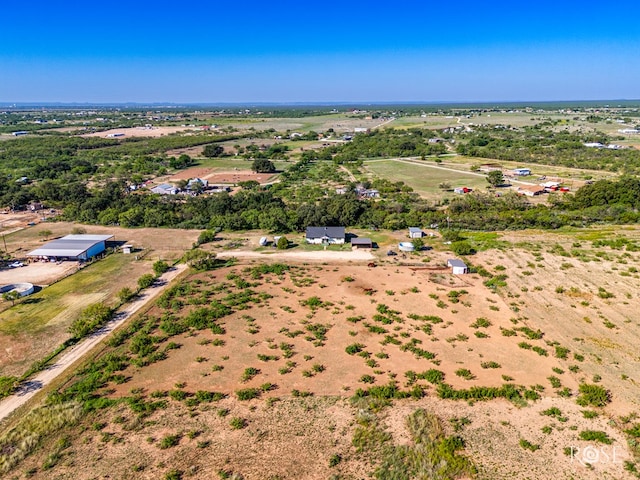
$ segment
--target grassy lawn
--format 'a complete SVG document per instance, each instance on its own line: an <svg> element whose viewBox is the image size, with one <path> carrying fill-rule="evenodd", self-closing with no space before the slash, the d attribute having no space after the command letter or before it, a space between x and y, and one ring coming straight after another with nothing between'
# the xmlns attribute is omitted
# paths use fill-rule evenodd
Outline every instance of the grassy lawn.
<svg viewBox="0 0 640 480"><path fill-rule="evenodd" d="M477 190L485 190L488 184L485 178L460 171L460 172L449 171L431 167L426 165L412 164L389 160L387 161L377 161L365 163L367 169L376 175L381 178L385 178L391 181L402 181L413 188L416 192L424 197L431 198L441 198L444 192L438 186L441 182L446 182L450 184L452 188L465 186Z"/></svg>
<svg viewBox="0 0 640 480"><path fill-rule="evenodd" d="M118 277L128 278L123 273L133 257L119 254L114 254L85 268L78 272L28 297L0 314L0 334L14 335L22 333L37 333L52 323L59 324L72 320L81 310L93 303L108 299L127 283L117 281Z"/></svg>

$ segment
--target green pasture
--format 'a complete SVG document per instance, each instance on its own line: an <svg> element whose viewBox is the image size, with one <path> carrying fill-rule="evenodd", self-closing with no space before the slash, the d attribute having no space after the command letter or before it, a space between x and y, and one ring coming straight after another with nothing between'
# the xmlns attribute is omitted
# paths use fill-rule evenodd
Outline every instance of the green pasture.
<svg viewBox="0 0 640 480"><path fill-rule="evenodd" d="M454 196L453 192L445 192L438 187L443 182L449 183L452 188L465 186L477 190L485 190L489 184L483 176L474 175L468 172L438 169L435 163L431 164L424 162L406 163L402 161L390 160L364 162L367 169L379 177L395 182L402 181L413 188L421 196L429 198L440 198L446 193Z"/></svg>
<svg viewBox="0 0 640 480"><path fill-rule="evenodd" d="M73 319L79 312L91 304L104 300L115 293L119 288L118 278L122 273L127 264L131 261L131 257L120 254L113 254L88 266L76 273L34 294L23 299L0 314L0 333L11 335L23 333L36 333L48 326L54 319L56 324L62 322Z"/></svg>

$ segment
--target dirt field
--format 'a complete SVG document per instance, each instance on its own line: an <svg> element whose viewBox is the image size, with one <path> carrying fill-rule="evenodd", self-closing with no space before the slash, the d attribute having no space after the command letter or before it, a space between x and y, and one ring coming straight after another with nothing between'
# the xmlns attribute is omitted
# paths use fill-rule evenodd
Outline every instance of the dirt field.
<svg viewBox="0 0 640 480"><path fill-rule="evenodd" d="M212 169L201 167L194 167L177 172L170 177L169 181L186 180L197 177L208 180L210 184L236 184L240 182L253 180L263 184L268 182L273 179L276 175L270 174L263 174L257 173L247 170L243 170L221 171L217 169Z"/></svg>
<svg viewBox="0 0 640 480"><path fill-rule="evenodd" d="M50 262L36 262L25 264L24 267L0 270L0 285L23 282L31 283L35 285L47 285L77 270L78 266L78 262L64 262L59 264Z"/></svg>
<svg viewBox="0 0 640 480"><path fill-rule="evenodd" d="M261 264L252 262L192 276L183 283L191 292L182 297L184 306L156 307L148 313L152 319L175 314L183 318L199 306L232 297L243 302L219 323L225 331L197 330L171 337L180 348L170 350L167 359L144 367L131 366L122 372L127 382L109 385L104 393L113 398L181 389L188 393L185 402L197 391L219 391L229 398L189 409L170 399L169 408L155 413L152 421L130 430L135 418L125 405L94 421L106 422L102 434L86 428L74 444L67 460L55 470L63 477L88 478L108 474L125 477L134 465L145 465L136 478L157 478L173 467L207 479L221 469L242 473L247 480L274 478L324 479L336 472L347 478L363 478L373 469L351 445L359 409L344 400L358 389L395 381L402 387L411 386L410 373L436 369L444 374L445 382L460 390L474 386L499 386L507 382L539 388L542 399L523 408L503 400L474 403L439 400L432 384L418 379L428 394L425 399L398 401L378 414L381 423L398 445L409 442L403 420L419 406L436 413L447 425L450 418L466 418L467 426L460 432L480 472L478 479L546 478L551 471L557 479L626 479L621 462L629 457L622 435L608 422L627 410L628 402L617 395L617 388L603 377L602 384L614 390L613 403L595 419L585 419L574 399L560 397L547 380L554 375L573 395L596 361L557 358L552 347L556 341L578 354L584 349L571 339L571 305L558 305L554 316L542 322L533 301L523 295L515 268L524 251L494 252L483 260L490 269L499 263L507 267L509 287L500 295L491 292L477 274L457 277L443 271L389 265L372 268L362 265L300 265L281 275L254 275L245 269ZM615 443L618 463L597 464L589 469L563 453L566 446L588 447L592 444L578 439L578 432L588 429L606 432ZM237 401L234 391L271 384L258 400ZM167 451L158 446L166 435L178 435L178 445ZM448 254L430 251L430 265L440 265ZM336 471L328 467L328 457L335 453L343 459ZM540 413L553 406L563 412L561 420ZM541 329L542 338L529 339L522 328ZM348 355L347 346L358 343L366 355ZM533 453L519 446L522 438L540 447ZM234 417L243 419L245 427L235 430L228 423ZM543 355L519 346L523 341L549 353ZM42 464L44 451L22 467ZM300 399L291 395L296 391L313 393L313 397ZM581 365L576 374L566 370L573 362ZM205 455L198 455L197 442L205 442ZM254 376L243 379L247 367L256 368ZM459 368L471 371L467 378L457 375ZM239 300L244 292L254 300ZM457 302L449 293L458 292Z"/></svg>
<svg viewBox="0 0 640 480"><path fill-rule="evenodd" d="M93 133L85 134L80 136L87 137L113 138L108 135L123 135L115 138L140 137L157 137L180 132L194 133L203 131L199 128L195 127L181 127L155 126L150 128L144 127L138 127L114 129Z"/></svg>
<svg viewBox="0 0 640 480"><path fill-rule="evenodd" d="M394 400L392 406L369 412L397 445L411 445L404 419L419 407L439 415L447 431L464 437L466 454L474 460L482 480L546 478L563 479L632 479L622 463L631 458L622 429L639 409L637 352L640 330L635 314L640 276L635 269L640 257L635 251L593 245L597 239L623 238L640 242L640 228L545 232L504 232L495 242L499 247L479 253L468 260L506 278L506 285L493 292L478 274L455 276L440 267L451 254L437 249L409 258L414 265L401 265L380 257L377 267L367 267L366 252L303 250L271 254L252 251L253 236L240 251L228 250L223 255L238 257L239 265L191 275L181 283L182 293L149 310L150 334L168 358L145 366L128 365L119 382L110 382L100 393L114 399L139 395L148 402L164 399L168 403L142 423L125 403L95 415L79 427L59 433L74 439L53 471L38 470L50 453L44 448L20 466L21 472L36 467L34 478L49 478L52 472L63 478L92 478L109 475L121 478L160 478L174 468L196 478L215 478L219 471L241 473L246 480L287 479L368 478L381 454L355 449L354 442L364 414L362 403L347 400L358 390L395 382L404 390L420 384L427 396L419 400ZM502 400L470 402L439 399L436 387L418 374L436 369L455 390L516 384L539 392L540 400L521 403ZM172 322L179 322L221 302L234 310L216 322L219 328L193 329L166 337ZM603 409L576 405L579 384L599 384L611 393L611 403ZM255 268L277 260L291 265L283 274L261 273ZM592 430L607 435L612 444L579 439L581 432ZM225 394L219 401L189 403L202 391ZM249 388L263 390L255 400L238 401L236 392ZM128 343L119 349L133 359L141 358ZM175 447L161 447L167 436L175 436ZM566 454L571 446L586 454ZM595 418L585 418L584 411L595 411ZM334 454L340 457L338 464L329 463ZM558 413L544 413L553 406ZM464 419L464 427L452 427Z"/></svg>
<svg viewBox="0 0 640 480"><path fill-rule="evenodd" d="M135 249L142 249L141 254L146 250L153 251L149 254L155 259L161 258L168 260L173 260L180 257L196 240L200 232L196 230L187 230L148 228L127 229L119 227L109 227L89 225L80 225L68 222L44 222L6 235L5 240L9 253L16 258L25 258L25 254L32 250L41 246L47 241L62 236L70 234L76 229L81 228L86 234L113 234L115 242L123 242L133 245ZM40 233L46 229L52 233L43 238Z"/></svg>
<svg viewBox="0 0 640 480"><path fill-rule="evenodd" d="M131 255L118 254L106 262L101 262L63 280L18 303L13 307L5 302L0 303L0 375L21 375L33 363L52 351L69 337L68 326L84 308L99 301L114 302L118 291L125 286L135 289L137 280L141 275L152 272L152 263L159 259L171 262L181 257L197 238L199 231L189 230L141 229L126 229L115 227L81 226L87 233L100 234L114 234L116 241L130 243L138 250ZM79 225L63 222L46 222L6 235L6 243L9 253L15 258L27 261L26 253L40 246L46 241L40 234L44 229L53 232L46 238L51 239L71 233ZM64 262L60 264L35 262L19 268L0 270L0 284L24 281L38 285L49 285L77 269L77 262Z"/></svg>

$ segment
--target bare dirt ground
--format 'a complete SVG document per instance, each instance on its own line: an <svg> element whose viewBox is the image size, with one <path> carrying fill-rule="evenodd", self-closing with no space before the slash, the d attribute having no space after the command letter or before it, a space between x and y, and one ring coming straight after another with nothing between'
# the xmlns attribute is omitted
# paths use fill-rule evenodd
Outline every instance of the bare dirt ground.
<svg viewBox="0 0 640 480"><path fill-rule="evenodd" d="M38 223L42 220L43 214L37 212L23 211L25 212L5 213L0 214L0 234L4 235L8 235L23 228L27 228L30 223ZM3 243L0 247L4 247Z"/></svg>
<svg viewBox="0 0 640 480"><path fill-rule="evenodd" d="M273 261L308 261L306 260L327 262L332 261L359 261L372 260L376 258L370 251L363 250L345 251L263 251L259 252L253 251L241 251L235 250L233 251L224 251L217 254L218 258L251 258L255 259L266 258L273 259Z"/></svg>
<svg viewBox="0 0 640 480"><path fill-rule="evenodd" d="M268 182L276 176L272 174L265 174L257 173L247 170L242 170L220 171L219 169L200 167L191 167L191 168L177 172L170 177L169 181L175 181L183 179L186 180L197 177L207 180L212 184L236 184L240 182L253 180L263 184Z"/></svg>
<svg viewBox="0 0 640 480"><path fill-rule="evenodd" d="M433 384L418 379L428 395L420 400L397 400L377 414L396 444L408 444L405 417L420 406L439 415L451 433L450 419L465 419L466 426L458 432L466 442L465 452L477 463L479 479L632 479L622 463L631 457L622 433L623 417L639 412L637 352L640 330L635 314L640 278L635 267L640 261L638 252L592 246L591 238L612 238L623 232L627 238L640 239L638 228L616 232L506 232L500 238L506 246L477 254L468 260L496 274L505 274L507 286L494 293L479 275L454 276L439 268L451 254L434 250L420 266L383 264L368 268L366 259L353 260L349 252L302 251L273 254L230 250L222 254L238 258L239 265L192 275L182 283L193 289L182 297L183 305L149 310L150 317L183 316L218 299L235 298L252 291L253 299L219 322L225 332L193 331L171 337L179 347L170 351L167 359L144 367L127 367L124 384L110 384L102 393L116 399L139 393L153 401L152 392L183 390L187 392L216 391L229 396L218 402L189 408L170 398L168 406L142 423L125 404L87 421L106 425L99 431L87 426L61 433L77 439L54 471L61 478L93 478L112 474L119 478L160 478L174 467L196 478L212 478L221 470L240 473L247 479L325 479L337 474L351 480L366 478L374 467L355 451L351 441L361 412L345 399L359 389L395 381L403 388L410 386L410 373L438 369L455 389L500 385L509 382L537 389L542 398L522 407L506 401L466 402L438 399ZM598 384L611 391L611 402L606 408L584 408L575 403L580 383ZM293 269L280 276L267 273L258 279L245 269L284 259ZM268 383L273 386L254 401L237 401L235 391L260 387ZM585 429L603 432L613 440L611 446L578 438ZM21 471L42 465L48 450L41 450L21 466ZM165 450L159 446L166 435L177 435L177 446ZM345 349L358 342L364 355L349 355ZM337 467L328 467L329 457L336 453L343 459ZM552 406L562 411L557 416L541 414ZM258 370L252 378L242 379L247 367ZM243 428L233 429L230 419L243 419ZM524 440L538 447L534 452L521 447ZM584 418L583 410L597 411L596 418ZM314 397L296 398L295 391L312 393ZM34 478L48 478L51 472L37 471ZM556 346L569 349L564 357L557 353ZM573 456L565 454L568 447L579 449Z"/></svg>
<svg viewBox="0 0 640 480"><path fill-rule="evenodd" d="M26 264L24 267L0 270L0 285L12 283L27 282L36 285L47 285L77 270L78 266L78 262L63 262L59 264L50 262L35 262Z"/></svg>
<svg viewBox="0 0 640 480"><path fill-rule="evenodd" d="M120 128L80 135L84 137L95 137L108 138L109 135L113 135L122 134L123 136L114 138L141 137L158 137L179 132L188 133L200 132L202 129L195 127L185 127L179 126L175 127L165 126L156 126L151 128L143 127Z"/></svg>
<svg viewBox="0 0 640 480"><path fill-rule="evenodd" d="M142 249L141 255L146 250L152 250L151 256L156 259L160 258L171 260L179 258L196 240L200 232L196 230L145 228L129 229L112 226L108 227L91 225L80 225L69 222L45 222L16 232L10 235L6 235L5 239L9 253L18 258L25 258L25 254L32 250L41 246L48 240L69 234L76 228L80 228L88 234L114 234L114 241L127 243L133 245L135 249ZM52 233L45 238L40 235L43 230L47 230Z"/></svg>

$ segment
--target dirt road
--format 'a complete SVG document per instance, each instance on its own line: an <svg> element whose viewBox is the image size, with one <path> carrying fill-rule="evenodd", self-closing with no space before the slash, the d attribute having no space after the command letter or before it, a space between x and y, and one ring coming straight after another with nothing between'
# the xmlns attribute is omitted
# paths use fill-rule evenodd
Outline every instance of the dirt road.
<svg viewBox="0 0 640 480"><path fill-rule="evenodd" d="M218 258L240 257L249 258L261 258L266 259L271 258L276 259L305 260L327 261L331 260L336 261L360 261L371 260L376 258L373 254L368 251L361 250L347 251L307 251L285 252L280 252L276 250L271 252L239 251L228 251L216 253Z"/></svg>
<svg viewBox="0 0 640 480"><path fill-rule="evenodd" d="M115 329L162 292L177 276L187 268L185 265L178 265L161 276L154 287L148 289L134 300L118 311L114 319L98 331L66 351L58 358L56 362L22 384L18 389L16 393L0 402L0 421L4 420L13 412L28 401L39 391L79 360Z"/></svg>

